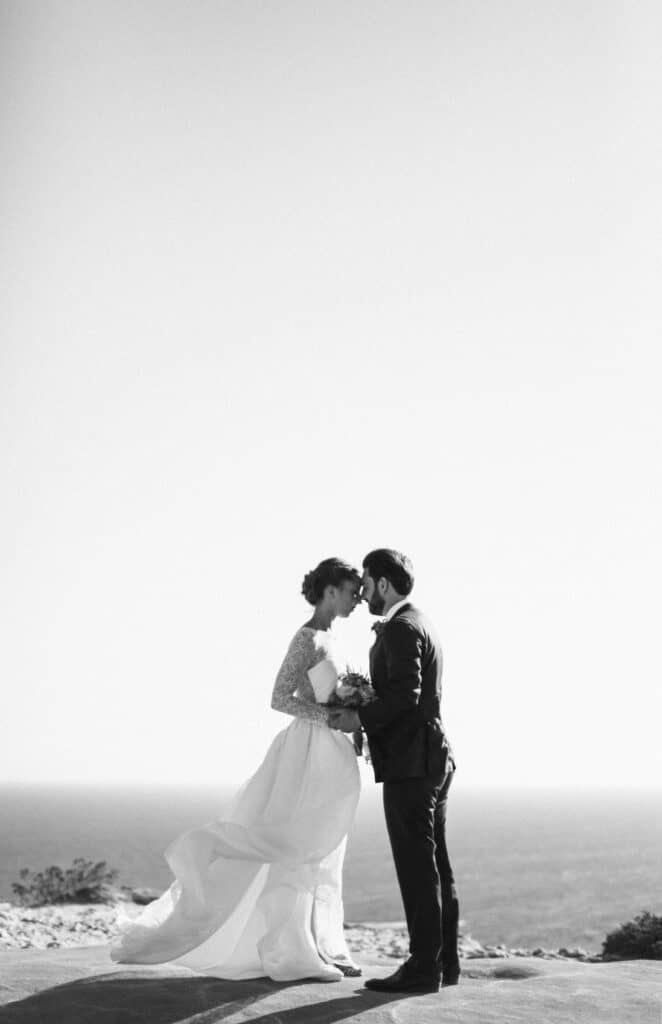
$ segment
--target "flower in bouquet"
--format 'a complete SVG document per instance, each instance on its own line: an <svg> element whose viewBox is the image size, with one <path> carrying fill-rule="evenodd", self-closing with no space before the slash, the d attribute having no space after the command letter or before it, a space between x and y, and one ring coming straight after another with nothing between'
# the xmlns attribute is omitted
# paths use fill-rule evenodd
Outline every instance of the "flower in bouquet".
<svg viewBox="0 0 662 1024"><path fill-rule="evenodd" d="M355 709L360 708L371 702L376 698L376 694L367 676L363 673L352 669L348 667L346 671L339 675L336 687L329 699L329 705Z"/></svg>

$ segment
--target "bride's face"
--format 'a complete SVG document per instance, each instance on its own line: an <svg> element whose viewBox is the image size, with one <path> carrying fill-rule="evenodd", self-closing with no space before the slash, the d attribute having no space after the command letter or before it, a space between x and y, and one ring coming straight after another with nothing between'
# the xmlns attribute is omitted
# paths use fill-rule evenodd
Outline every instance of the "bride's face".
<svg viewBox="0 0 662 1024"><path fill-rule="evenodd" d="M349 580L345 580L339 586L335 588L335 603L337 615L344 618L348 617L353 611L360 600L360 582Z"/></svg>

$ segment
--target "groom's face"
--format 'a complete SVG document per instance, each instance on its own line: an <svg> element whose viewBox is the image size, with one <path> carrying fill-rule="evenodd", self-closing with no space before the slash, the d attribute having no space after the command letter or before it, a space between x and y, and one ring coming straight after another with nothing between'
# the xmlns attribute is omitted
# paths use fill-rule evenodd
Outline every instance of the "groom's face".
<svg viewBox="0 0 662 1024"><path fill-rule="evenodd" d="M361 597L363 601L367 602L370 613L377 616L383 614L385 603L385 598L380 594L375 580L369 575L367 570L364 570L362 584Z"/></svg>

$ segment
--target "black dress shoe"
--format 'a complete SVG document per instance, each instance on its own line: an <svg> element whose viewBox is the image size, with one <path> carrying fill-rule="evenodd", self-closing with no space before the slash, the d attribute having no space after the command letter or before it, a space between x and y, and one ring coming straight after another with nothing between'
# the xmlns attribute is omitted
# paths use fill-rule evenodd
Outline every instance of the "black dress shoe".
<svg viewBox="0 0 662 1024"><path fill-rule="evenodd" d="M441 983L442 987L447 987L459 984L460 975L461 973L459 969L455 970L445 971L442 975L442 981Z"/></svg>
<svg viewBox="0 0 662 1024"><path fill-rule="evenodd" d="M410 962L407 962L391 975L384 978L374 978L366 980L365 987L374 991L389 993L394 992L435 992L439 990L441 977L439 971L423 972L413 967Z"/></svg>

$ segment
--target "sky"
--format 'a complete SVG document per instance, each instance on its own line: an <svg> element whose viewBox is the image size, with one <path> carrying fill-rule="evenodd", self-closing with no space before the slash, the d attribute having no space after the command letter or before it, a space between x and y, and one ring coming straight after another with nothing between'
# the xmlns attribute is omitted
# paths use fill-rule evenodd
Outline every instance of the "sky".
<svg viewBox="0 0 662 1024"><path fill-rule="evenodd" d="M445 653L443 713L465 786L648 788L662 779L659 614L662 502L659 305L661 202L659 6L651 3L406 0L242 2L4 0L0 8L0 285L0 670L3 717L0 779L227 784L249 776L288 719L269 708L273 682L292 635L311 613L300 594L301 579L320 559L336 554L357 564L375 546L396 547L413 558L416 602L435 622ZM366 667L371 617L364 607L336 629L351 665Z"/></svg>

